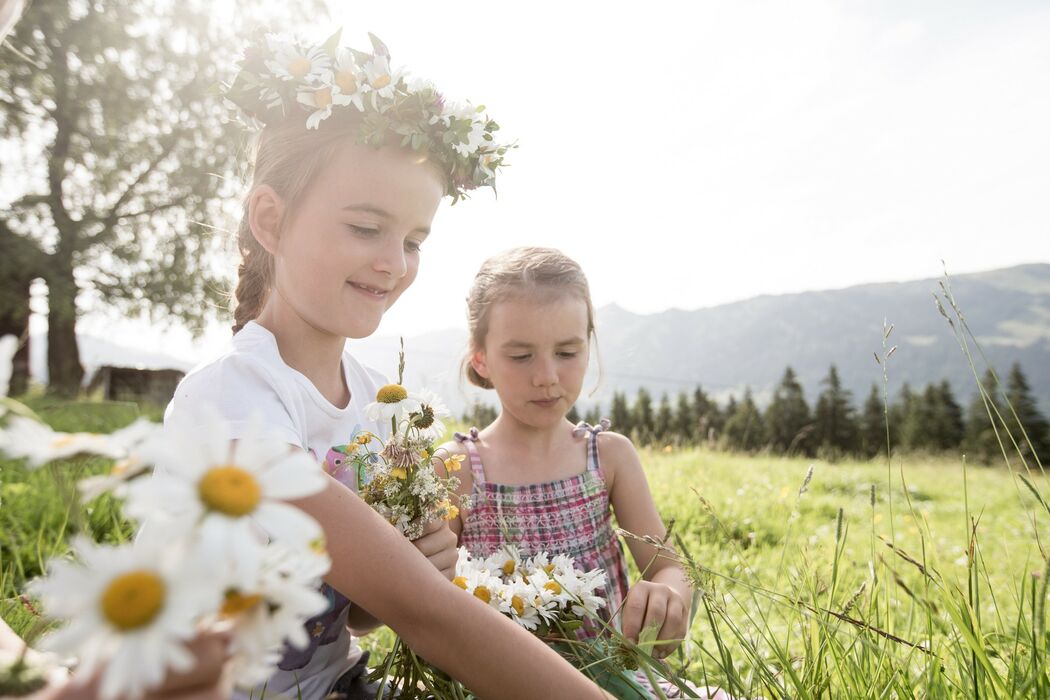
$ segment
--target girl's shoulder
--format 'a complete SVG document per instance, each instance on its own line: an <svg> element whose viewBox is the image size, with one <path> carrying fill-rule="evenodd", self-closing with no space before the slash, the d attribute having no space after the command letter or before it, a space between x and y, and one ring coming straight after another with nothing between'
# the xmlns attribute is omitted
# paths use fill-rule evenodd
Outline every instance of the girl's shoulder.
<svg viewBox="0 0 1050 700"><path fill-rule="evenodd" d="M638 463L638 456L635 447L630 439L624 435L611 430L603 430L594 434L594 439L597 445L598 458L604 475L610 487L614 484L618 473L631 468Z"/></svg>
<svg viewBox="0 0 1050 700"><path fill-rule="evenodd" d="M292 444L302 442L290 409L294 399L294 382L281 370L284 366L274 348L275 358L270 355L265 344L235 342L234 346L225 353L194 368L180 381L165 411L165 421L186 420L192 423L216 412L233 426L247 425L256 415L278 437Z"/></svg>
<svg viewBox="0 0 1050 700"><path fill-rule="evenodd" d="M462 458L457 460L462 466L469 468L470 449L467 443L478 440L476 428L470 431L466 433L455 432L452 440L446 441L437 447L435 454L441 456L442 459L453 457Z"/></svg>

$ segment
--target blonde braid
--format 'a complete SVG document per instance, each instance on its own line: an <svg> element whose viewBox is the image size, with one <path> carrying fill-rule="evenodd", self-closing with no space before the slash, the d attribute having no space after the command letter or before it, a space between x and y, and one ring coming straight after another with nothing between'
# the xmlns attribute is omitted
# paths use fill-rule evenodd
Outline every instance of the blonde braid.
<svg viewBox="0 0 1050 700"><path fill-rule="evenodd" d="M233 334L239 332L247 322L256 318L261 311L266 300L271 283L272 257L257 241L251 231L246 210L238 229L238 246L242 259L238 269L238 279L234 295L235 299Z"/></svg>

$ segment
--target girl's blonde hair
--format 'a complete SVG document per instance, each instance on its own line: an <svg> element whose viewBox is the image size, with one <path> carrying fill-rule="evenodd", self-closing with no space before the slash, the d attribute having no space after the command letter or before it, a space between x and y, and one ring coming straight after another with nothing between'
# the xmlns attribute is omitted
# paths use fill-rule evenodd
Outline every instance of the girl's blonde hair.
<svg viewBox="0 0 1050 700"><path fill-rule="evenodd" d="M471 363L471 355L484 346L489 327L491 308L498 302L527 296L531 298L538 294L542 300L564 296L573 296L585 301L587 312L587 337L596 343L594 312L587 280L580 265L560 251L551 248L533 247L519 247L492 257L484 262L475 278L467 298L468 325L470 348L463 362L463 369L468 380L474 385L488 389L493 388L492 384L476 372Z"/></svg>

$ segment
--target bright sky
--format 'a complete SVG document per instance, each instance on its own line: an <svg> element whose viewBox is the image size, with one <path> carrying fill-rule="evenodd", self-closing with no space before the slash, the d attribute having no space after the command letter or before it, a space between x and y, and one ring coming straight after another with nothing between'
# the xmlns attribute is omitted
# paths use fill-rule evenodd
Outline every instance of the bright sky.
<svg viewBox="0 0 1050 700"><path fill-rule="evenodd" d="M340 3L332 18L344 27L343 42L366 49L369 29L389 45L394 62L433 82L450 97L482 103L518 146L501 178L498 201L487 190L438 214L417 281L386 317L378 334L406 334L465 324L463 300L477 267L490 254L523 244L557 246L583 263L598 306L613 302L637 312L703 307L760 295L938 276L943 258L954 274L1050 259L1050 5L1032 2L733 2L571 3L555 3ZM229 337L225 326L194 347L180 334L163 335L88 317L80 331L122 336L120 341L189 358L211 352Z"/></svg>

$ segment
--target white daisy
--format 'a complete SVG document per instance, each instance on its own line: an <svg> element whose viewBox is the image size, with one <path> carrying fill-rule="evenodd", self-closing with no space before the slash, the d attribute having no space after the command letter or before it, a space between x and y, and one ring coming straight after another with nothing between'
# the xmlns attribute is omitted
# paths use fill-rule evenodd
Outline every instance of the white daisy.
<svg viewBox="0 0 1050 700"><path fill-rule="evenodd" d="M482 566L496 576L501 576L507 579L513 578L517 574L519 578L522 574L521 567L522 563L520 555L516 546L510 544L505 546L482 561Z"/></svg>
<svg viewBox="0 0 1050 700"><path fill-rule="evenodd" d="M148 455L156 466L152 479L139 479L129 485L125 513L145 521L146 517L175 533L184 533L196 528L207 557L225 563L235 559L248 571L259 552L257 545L267 538L301 548L322 537L320 526L311 516L285 501L314 494L325 487L326 479L321 465L305 452L263 435L260 421L254 417L240 440L231 441L227 423L214 411L207 411L199 424L177 423L166 428L163 441L153 443L156 454Z"/></svg>
<svg viewBox="0 0 1050 700"><path fill-rule="evenodd" d="M537 599L536 607L547 607L553 604L560 610L568 610L572 602L572 595L560 582L549 575L543 568L532 570L528 577L528 581L534 592Z"/></svg>
<svg viewBox="0 0 1050 700"><path fill-rule="evenodd" d="M408 414L420 411L420 404L418 400L410 396L405 388L398 384L388 384L378 390L375 402L368 404L365 409L368 419L376 422L394 420L399 424Z"/></svg>
<svg viewBox="0 0 1050 700"><path fill-rule="evenodd" d="M41 599L49 617L68 620L68 624L42 640L43 649L79 658L81 677L88 678L101 669L99 696L105 700L121 697L138 698L161 683L168 670L187 671L195 661L184 643L198 635L197 621L217 608L221 593L213 578L199 569L197 556L158 538L144 537L132 544L116 547L99 547L84 539L73 544L80 563L62 560L52 562L48 576L31 583L30 590Z"/></svg>
<svg viewBox="0 0 1050 700"><path fill-rule="evenodd" d="M21 416L14 416L0 434L0 450L12 458L26 458L29 468L36 468L48 462L84 453L117 459L125 458L160 430L160 426L143 419L139 420L124 428L109 434L87 433L68 433L56 432L43 423Z"/></svg>
<svg viewBox="0 0 1050 700"><path fill-rule="evenodd" d="M444 437L446 431L446 427L442 419L450 418L451 413L438 395L427 389L423 389L409 396L420 403L420 410L414 413L413 424L427 440L434 441Z"/></svg>
<svg viewBox="0 0 1050 700"><path fill-rule="evenodd" d="M313 110L307 119L306 125L308 129L317 129L321 121L331 116L334 100L333 89L331 85L323 85L304 90L300 90L297 94L297 101Z"/></svg>
<svg viewBox="0 0 1050 700"><path fill-rule="evenodd" d="M279 545L270 545L265 550L256 569L248 571L232 566L226 568L224 599L219 615L232 622L230 673L238 685L249 687L262 683L273 673L275 665L283 655L285 642L299 649L306 647L310 641L304 626L308 619L322 613L327 609L328 601L318 590L322 577L330 567L330 561L326 555L294 551Z"/></svg>
<svg viewBox="0 0 1050 700"><path fill-rule="evenodd" d="M503 582L486 570L476 569L454 577L452 582L459 587L490 606L498 610L500 606L500 592L504 586Z"/></svg>
<svg viewBox="0 0 1050 700"><path fill-rule="evenodd" d="M457 551L457 561L455 567L455 576L465 576L470 572L478 568L476 560L471 557L469 551L466 547L460 546Z"/></svg>
<svg viewBox="0 0 1050 700"><path fill-rule="evenodd" d="M292 80L307 83L319 80L325 72L330 69L330 60L320 46L305 48L295 41L281 35L267 35L267 45L274 59L265 61L265 65L273 75L283 80Z"/></svg>
<svg viewBox="0 0 1050 700"><path fill-rule="evenodd" d="M347 101L336 104L352 104L360 111L364 111L363 97L371 89L366 75L354 60L352 52L344 47L339 50L330 81L336 89L336 93Z"/></svg>
<svg viewBox="0 0 1050 700"><path fill-rule="evenodd" d="M359 88L351 93L344 93L339 85L334 82L335 78L332 74L327 73L323 84L301 90L297 94L297 101L314 110L308 117L306 125L308 129L317 129L321 121L330 117L334 106L354 105L359 111L364 111L363 98L363 93Z"/></svg>
<svg viewBox="0 0 1050 700"><path fill-rule="evenodd" d="M398 84L403 77L401 72L392 70L389 63L389 57L381 55L375 55L362 67L367 84L373 107L379 111L384 111L387 105L380 105L380 100L389 100L394 96Z"/></svg>
<svg viewBox="0 0 1050 700"><path fill-rule="evenodd" d="M547 619L548 611L540 609L534 605L536 597L531 586L518 579L503 586L499 594L499 610L523 627L529 630L535 630L541 622Z"/></svg>

